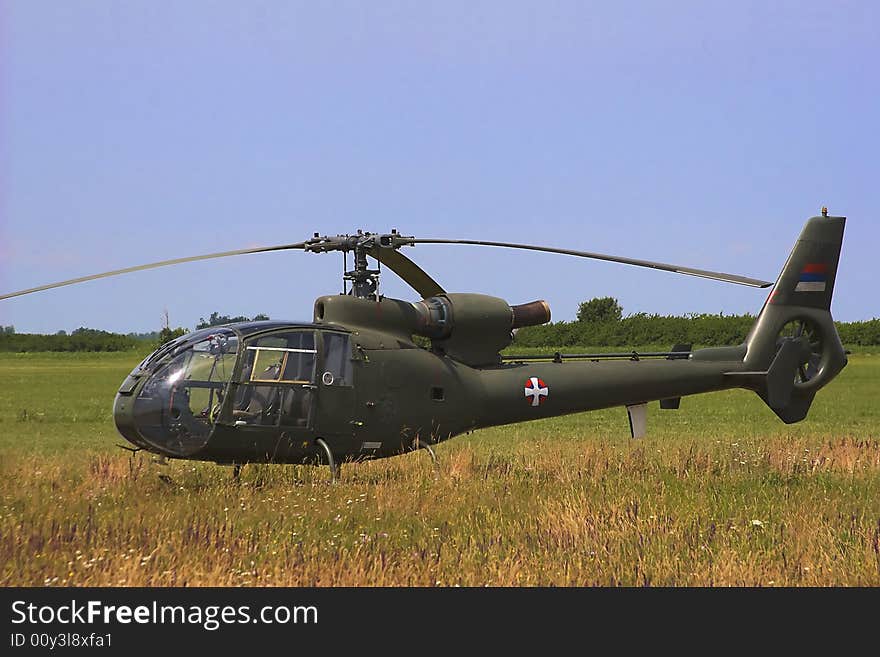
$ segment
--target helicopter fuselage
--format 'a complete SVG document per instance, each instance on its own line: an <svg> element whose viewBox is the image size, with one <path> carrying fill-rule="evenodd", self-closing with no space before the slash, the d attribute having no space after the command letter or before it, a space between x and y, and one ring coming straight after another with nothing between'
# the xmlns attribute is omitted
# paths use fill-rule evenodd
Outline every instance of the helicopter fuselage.
<svg viewBox="0 0 880 657"><path fill-rule="evenodd" d="M257 322L192 333L143 362L124 383L116 399L114 413L118 430L136 446L172 457L231 463L263 462L307 463L321 460L318 437L330 446L337 461L383 458L413 450L419 441L433 444L474 429L729 388L742 384L729 373L744 370L742 347L697 351L685 359L551 362L509 362L476 368L394 336L362 338L364 333L321 324Z"/></svg>

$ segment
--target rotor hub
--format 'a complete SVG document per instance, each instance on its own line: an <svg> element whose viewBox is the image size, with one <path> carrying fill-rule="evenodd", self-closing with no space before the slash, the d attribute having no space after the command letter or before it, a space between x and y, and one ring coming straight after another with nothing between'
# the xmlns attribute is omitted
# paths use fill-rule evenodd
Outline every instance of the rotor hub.
<svg viewBox="0 0 880 657"><path fill-rule="evenodd" d="M354 255L354 268L349 270L346 266L343 276L343 280L351 283L351 295L361 298L375 298L379 283L380 269L369 269L366 256L377 249L397 249L405 245L412 245L413 237L402 236L394 229L389 233L383 234L360 231L353 235L322 236L317 233L304 243L304 250L313 253L341 252L346 256L351 251Z"/></svg>

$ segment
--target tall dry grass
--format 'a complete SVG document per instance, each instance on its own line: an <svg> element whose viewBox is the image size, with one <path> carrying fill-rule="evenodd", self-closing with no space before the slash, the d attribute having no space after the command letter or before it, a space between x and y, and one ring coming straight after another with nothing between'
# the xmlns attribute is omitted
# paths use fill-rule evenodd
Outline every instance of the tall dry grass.
<svg viewBox="0 0 880 657"><path fill-rule="evenodd" d="M159 467L144 457L113 453L61 457L11 456L0 465L0 585L322 585L880 585L880 440L844 436L814 441L807 447L780 436L748 440L680 440L670 447L655 440L610 443L597 436L561 441L547 435L517 440L508 448L481 449L478 440L440 447L443 471L436 479L424 454L347 466L342 483L330 486L325 470L288 466L247 466L239 483L233 482L228 468L181 462Z"/></svg>

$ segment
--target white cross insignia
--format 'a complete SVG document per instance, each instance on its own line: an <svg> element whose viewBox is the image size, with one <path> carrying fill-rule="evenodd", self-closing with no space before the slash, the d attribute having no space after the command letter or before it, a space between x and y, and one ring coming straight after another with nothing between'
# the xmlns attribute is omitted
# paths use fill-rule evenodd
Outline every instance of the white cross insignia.
<svg viewBox="0 0 880 657"><path fill-rule="evenodd" d="M526 383L524 390L525 397L527 398L531 397L531 406L536 407L545 401L549 395L549 388L542 379L535 377L531 377Z"/></svg>

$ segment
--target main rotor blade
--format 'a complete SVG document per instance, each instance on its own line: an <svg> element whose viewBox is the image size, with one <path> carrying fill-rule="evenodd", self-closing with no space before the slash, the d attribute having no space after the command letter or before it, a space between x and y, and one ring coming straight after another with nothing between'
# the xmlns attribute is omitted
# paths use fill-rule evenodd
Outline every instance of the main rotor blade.
<svg viewBox="0 0 880 657"><path fill-rule="evenodd" d="M238 255L304 248L304 243L293 244L228 251L204 255L172 259L126 268L111 271L93 275L80 277L64 281L36 287L7 294L0 296L0 300L28 294L45 290L89 281L137 271L202 260Z"/></svg>
<svg viewBox="0 0 880 657"><path fill-rule="evenodd" d="M406 240L411 244L456 244L488 246L520 249L568 255L607 261L649 268L676 273L683 274L754 287L767 288L774 283L737 275L698 269L663 263L582 251L532 245L500 242L471 240L427 239L417 239Z"/></svg>
<svg viewBox="0 0 880 657"><path fill-rule="evenodd" d="M384 248L375 245L369 252L371 256L390 269L415 290L424 299L445 293L442 287L435 281L428 274L409 258L393 248Z"/></svg>

